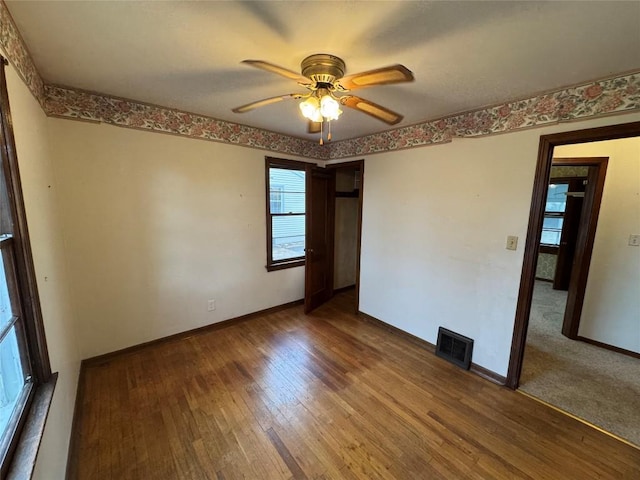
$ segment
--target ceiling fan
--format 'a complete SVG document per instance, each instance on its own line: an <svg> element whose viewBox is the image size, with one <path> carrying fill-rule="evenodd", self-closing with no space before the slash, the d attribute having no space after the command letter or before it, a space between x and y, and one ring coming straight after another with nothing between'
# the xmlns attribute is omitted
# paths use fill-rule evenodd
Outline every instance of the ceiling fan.
<svg viewBox="0 0 640 480"><path fill-rule="evenodd" d="M357 96L346 94L340 94L361 88L395 83L410 82L414 80L412 72L402 65L398 64L345 76L346 67L344 61L338 57L328 54L314 54L305 58L301 63L301 74L265 61L257 60L245 60L241 63L277 74L295 81L301 86L309 90L309 93L292 93L259 100L233 109L234 113L241 113L289 99L304 99L299 105L302 113L309 121L308 129L309 133L321 133L320 143L322 144L323 123L327 122L329 131L326 139L331 140L330 121L338 119L342 111L339 106L345 106L359 111L391 125L399 124L403 116L382 106Z"/></svg>

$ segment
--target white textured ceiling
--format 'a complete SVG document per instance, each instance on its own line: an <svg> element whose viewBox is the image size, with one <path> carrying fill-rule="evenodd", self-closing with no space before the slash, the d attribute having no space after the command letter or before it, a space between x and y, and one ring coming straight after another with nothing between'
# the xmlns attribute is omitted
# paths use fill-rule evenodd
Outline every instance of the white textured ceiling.
<svg viewBox="0 0 640 480"><path fill-rule="evenodd" d="M403 126L640 68L640 1L537 2L315 1L248 2L232 1L6 1L8 7L45 82L90 90L208 115L220 119L303 137L308 136L295 101L282 102L243 114L232 113L231 108L256 100L281 94L306 91L290 80L240 64L243 59L262 59L299 72L300 60L312 53L330 53L345 59L348 74L401 62L415 73L415 83L359 89L357 94L405 115ZM351 138L390 129L387 125L358 112L348 110L333 127L334 139Z"/></svg>

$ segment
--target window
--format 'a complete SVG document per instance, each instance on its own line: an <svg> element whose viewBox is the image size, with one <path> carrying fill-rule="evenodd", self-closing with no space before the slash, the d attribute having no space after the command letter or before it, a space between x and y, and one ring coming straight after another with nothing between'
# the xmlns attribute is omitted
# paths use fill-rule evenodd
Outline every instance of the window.
<svg viewBox="0 0 640 480"><path fill-rule="evenodd" d="M277 213L284 213L284 205L283 201L284 185L274 185L272 184L269 189L270 195L270 208L272 214Z"/></svg>
<svg viewBox="0 0 640 480"><path fill-rule="evenodd" d="M4 62L0 69L0 266L0 477L5 478L22 433L32 408L41 401L50 402L51 397L43 398L42 392L50 388L43 388L46 382L55 383L55 376L51 375L43 329L29 241L9 109L4 70ZM38 421L29 422L29 438L34 427ZM20 464L21 471L30 471L28 465ZM35 458L20 457L25 461L35 462Z"/></svg>
<svg viewBox="0 0 640 480"><path fill-rule="evenodd" d="M303 265L305 256L305 218L306 198L305 193L307 163L266 157L267 227L267 270L273 270Z"/></svg>
<svg viewBox="0 0 640 480"><path fill-rule="evenodd" d="M0 395L0 429L5 433L9 432L12 416L17 411L27 395L30 384L31 375L24 333L24 320L17 291L14 255L14 240L10 235L4 234L0 239L0 246L2 257L0 264Z"/></svg>
<svg viewBox="0 0 640 480"><path fill-rule="evenodd" d="M560 242L566 207L567 193L569 190L569 182L565 180L552 180L548 188L543 224L542 234L540 243L544 245L558 247Z"/></svg>

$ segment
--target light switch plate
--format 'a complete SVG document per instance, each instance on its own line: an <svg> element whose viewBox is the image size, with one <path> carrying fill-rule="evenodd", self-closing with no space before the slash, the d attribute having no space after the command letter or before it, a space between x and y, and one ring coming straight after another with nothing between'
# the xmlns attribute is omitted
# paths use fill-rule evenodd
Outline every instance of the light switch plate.
<svg viewBox="0 0 640 480"><path fill-rule="evenodd" d="M629 240L628 245L631 246L640 246L640 235L635 235L633 234L629 236Z"/></svg>
<svg viewBox="0 0 640 480"><path fill-rule="evenodd" d="M517 236L508 236L507 239L506 245L506 249L511 250L517 250L518 238Z"/></svg>

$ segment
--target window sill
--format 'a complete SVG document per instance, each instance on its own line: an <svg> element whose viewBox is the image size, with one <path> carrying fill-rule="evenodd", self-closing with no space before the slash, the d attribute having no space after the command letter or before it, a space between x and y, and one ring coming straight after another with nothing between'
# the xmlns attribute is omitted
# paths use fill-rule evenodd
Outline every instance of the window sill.
<svg viewBox="0 0 640 480"><path fill-rule="evenodd" d="M38 451L43 434L47 417L51 404L58 376L58 373L53 373L49 381L39 386L36 391L23 428L6 480L22 480L31 478L34 470Z"/></svg>
<svg viewBox="0 0 640 480"><path fill-rule="evenodd" d="M268 265L265 267L267 271L272 272L270 271L275 271L290 268L297 267L305 265L305 259L298 259L298 260Z"/></svg>

